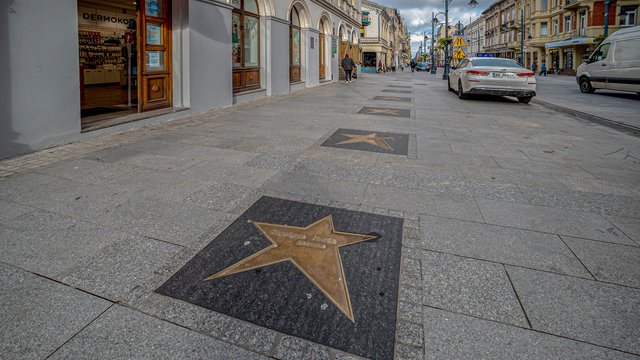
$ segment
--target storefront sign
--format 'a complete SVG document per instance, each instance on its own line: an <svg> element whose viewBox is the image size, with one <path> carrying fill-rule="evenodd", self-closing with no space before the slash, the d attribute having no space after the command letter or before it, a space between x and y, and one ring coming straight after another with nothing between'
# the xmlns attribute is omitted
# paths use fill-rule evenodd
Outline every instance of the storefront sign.
<svg viewBox="0 0 640 360"><path fill-rule="evenodd" d="M150 45L162 45L161 38L161 26L157 24L151 23L147 23L146 26L146 34L147 44Z"/></svg>
<svg viewBox="0 0 640 360"><path fill-rule="evenodd" d="M155 0L148 0L147 4L146 5L146 15L151 16L158 17L160 13L160 4Z"/></svg>
<svg viewBox="0 0 640 360"><path fill-rule="evenodd" d="M78 24L81 29L95 29L99 28L118 29L126 29L130 25L135 25L135 14L130 14L119 11L108 10L83 7L78 7Z"/></svg>

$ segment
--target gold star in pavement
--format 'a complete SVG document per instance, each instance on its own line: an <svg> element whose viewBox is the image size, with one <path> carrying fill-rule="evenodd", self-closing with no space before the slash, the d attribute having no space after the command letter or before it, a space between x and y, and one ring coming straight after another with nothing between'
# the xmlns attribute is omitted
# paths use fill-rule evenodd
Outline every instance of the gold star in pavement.
<svg viewBox="0 0 640 360"><path fill-rule="evenodd" d="M401 99L397 97L378 97L378 100L385 100L394 101L398 101Z"/></svg>
<svg viewBox="0 0 640 360"><path fill-rule="evenodd" d="M375 239L379 236L335 231L331 215L329 215L306 227L298 227L257 222L252 222L272 244L266 248L228 267L209 277L205 281L222 277L289 260L353 322L355 322L339 250L340 247Z"/></svg>
<svg viewBox="0 0 640 360"><path fill-rule="evenodd" d="M367 109L367 114L377 114L379 113L393 115L399 115L398 110L394 109L390 109L378 108L379 109L369 108L371 109Z"/></svg>
<svg viewBox="0 0 640 360"><path fill-rule="evenodd" d="M391 151L395 150L385 141L389 139L393 139L393 137L382 137L377 135L377 133L372 133L368 134L339 134L350 138L350 139L335 144L337 145L358 143L366 143Z"/></svg>

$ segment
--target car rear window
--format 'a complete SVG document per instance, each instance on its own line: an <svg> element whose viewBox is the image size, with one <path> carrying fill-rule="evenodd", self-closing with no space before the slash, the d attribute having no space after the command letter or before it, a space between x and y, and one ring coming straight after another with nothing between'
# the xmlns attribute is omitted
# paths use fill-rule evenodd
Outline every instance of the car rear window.
<svg viewBox="0 0 640 360"><path fill-rule="evenodd" d="M471 60L472 64L475 66L502 67L523 67L515 61L508 59L484 58L486 59L477 59Z"/></svg>

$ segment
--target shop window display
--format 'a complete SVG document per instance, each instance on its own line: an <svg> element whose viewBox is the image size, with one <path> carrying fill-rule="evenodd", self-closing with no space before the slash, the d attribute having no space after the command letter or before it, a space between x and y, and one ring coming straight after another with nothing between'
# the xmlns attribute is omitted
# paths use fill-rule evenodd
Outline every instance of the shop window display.
<svg viewBox="0 0 640 360"><path fill-rule="evenodd" d="M234 8L232 15L232 27L231 31L232 43L233 86L234 92L237 92L259 88L260 86L260 65L259 42L260 36L259 11L256 0L233 0L232 4Z"/></svg>
<svg viewBox="0 0 640 360"><path fill-rule="evenodd" d="M301 81L300 69L301 59L301 48L300 44L301 36L300 23L298 11L294 7L291 11L290 18L291 18L290 31L290 81L292 83Z"/></svg>

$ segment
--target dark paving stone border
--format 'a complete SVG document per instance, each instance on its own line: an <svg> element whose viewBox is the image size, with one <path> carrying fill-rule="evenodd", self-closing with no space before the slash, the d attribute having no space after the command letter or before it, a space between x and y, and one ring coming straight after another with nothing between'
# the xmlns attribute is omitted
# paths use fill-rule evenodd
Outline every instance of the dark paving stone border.
<svg viewBox="0 0 640 360"><path fill-rule="evenodd" d="M405 97L385 96L375 96L372 100L390 101L405 102L411 102L412 100L413 99L409 97Z"/></svg>
<svg viewBox="0 0 640 360"><path fill-rule="evenodd" d="M413 92L411 91L402 90L390 89L385 89L381 91L383 92L398 93L410 94Z"/></svg>
<svg viewBox="0 0 640 360"><path fill-rule="evenodd" d="M359 114L374 115L390 116L401 117L407 117L407 118L411 116L411 109L386 108L382 107L371 107L365 106L358 111Z"/></svg>
<svg viewBox="0 0 640 360"><path fill-rule="evenodd" d="M366 151L391 154L404 155L408 154L409 135L405 134L364 130L344 129L340 128L321 144L321 146L345 149ZM371 134L374 133L381 137L385 138L384 140L393 150L386 149L383 147L364 142L359 142L344 144L339 144L339 143L350 140L352 138L342 134L357 134L364 135Z"/></svg>
<svg viewBox="0 0 640 360"><path fill-rule="evenodd" d="M393 359L394 351L403 219L268 197L262 197L157 290L160 293L261 326L371 359ZM378 239L339 248L354 314L355 322L350 321L290 260L208 281L202 281L215 273L268 247L271 243L249 220L300 227L305 227L331 214L336 231L379 235Z"/></svg>
<svg viewBox="0 0 640 360"><path fill-rule="evenodd" d="M391 85L387 85L387 87L399 88L402 89L402 88L406 89L410 89L412 88L411 86L403 85L397 85L389 84Z"/></svg>

